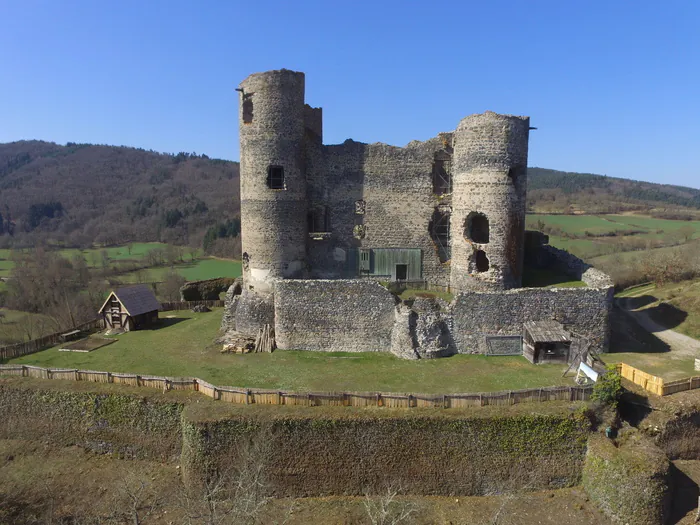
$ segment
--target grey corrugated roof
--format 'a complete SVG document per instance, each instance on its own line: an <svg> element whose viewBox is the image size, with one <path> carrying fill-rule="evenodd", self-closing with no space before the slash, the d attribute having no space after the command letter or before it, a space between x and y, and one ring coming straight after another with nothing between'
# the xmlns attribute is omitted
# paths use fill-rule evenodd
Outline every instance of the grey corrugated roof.
<svg viewBox="0 0 700 525"><path fill-rule="evenodd" d="M524 323L524 327L529 333L532 338L533 342L571 342L571 337L570 335L559 322L551 320L546 320L542 321L529 321Z"/></svg>
<svg viewBox="0 0 700 525"><path fill-rule="evenodd" d="M157 300L151 288L146 285L136 285L127 287L120 288L114 291L115 294L131 316L134 316L160 309L160 304Z"/></svg>

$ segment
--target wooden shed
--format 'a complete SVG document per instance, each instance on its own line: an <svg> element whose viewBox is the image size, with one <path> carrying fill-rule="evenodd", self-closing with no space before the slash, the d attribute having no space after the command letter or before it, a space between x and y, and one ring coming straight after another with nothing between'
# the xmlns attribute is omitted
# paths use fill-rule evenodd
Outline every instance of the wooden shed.
<svg viewBox="0 0 700 525"><path fill-rule="evenodd" d="M145 327L158 321L158 312L161 306L150 287L146 285L136 285L117 289L111 292L98 313L104 318L106 328L120 328L129 331Z"/></svg>
<svg viewBox="0 0 700 525"><path fill-rule="evenodd" d="M523 354L531 363L567 363L569 360L571 344L571 336L560 323L552 320L544 321L529 321L524 323L523 346Z"/></svg>

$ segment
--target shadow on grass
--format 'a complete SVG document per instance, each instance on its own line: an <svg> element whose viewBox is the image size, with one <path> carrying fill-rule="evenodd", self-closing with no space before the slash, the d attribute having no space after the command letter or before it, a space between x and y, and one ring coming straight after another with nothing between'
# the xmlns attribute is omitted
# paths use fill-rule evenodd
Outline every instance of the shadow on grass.
<svg viewBox="0 0 700 525"><path fill-rule="evenodd" d="M649 295L644 295L636 297L623 298L626 303L626 308L634 310L644 307L657 301L658 300L656 297Z"/></svg>
<svg viewBox="0 0 700 525"><path fill-rule="evenodd" d="M670 523L674 524L680 522L688 513L697 508L700 491L696 482L672 463L671 466L671 473L674 489Z"/></svg>
<svg viewBox="0 0 700 525"><path fill-rule="evenodd" d="M171 327L181 322L190 320L192 318L182 317L173 317L167 318L159 318L157 323L139 328L139 330L159 330Z"/></svg>
<svg viewBox="0 0 700 525"><path fill-rule="evenodd" d="M665 328L672 329L680 325L689 317L687 312L678 308L671 304L662 302L656 306L649 308L645 310L651 318L651 319Z"/></svg>
<svg viewBox="0 0 700 525"><path fill-rule="evenodd" d="M648 353L665 353L671 350L669 345L654 335L643 328L626 313L616 306L611 313L611 336L610 353L623 352Z"/></svg>
<svg viewBox="0 0 700 525"><path fill-rule="evenodd" d="M653 411L648 401L648 397L640 393L629 391L625 391L621 397L618 407L620 416L622 420L630 424L631 426L636 427Z"/></svg>

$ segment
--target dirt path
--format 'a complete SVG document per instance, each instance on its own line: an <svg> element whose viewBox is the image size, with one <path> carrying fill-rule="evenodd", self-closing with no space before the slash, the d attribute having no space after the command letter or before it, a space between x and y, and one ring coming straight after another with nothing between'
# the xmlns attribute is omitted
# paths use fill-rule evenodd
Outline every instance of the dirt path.
<svg viewBox="0 0 700 525"><path fill-rule="evenodd" d="M670 329L661 325L652 319L644 309L633 309L629 304L628 297L616 299L619 307L636 321L642 328L651 333L670 346L672 351L679 356L697 357L700 358L700 341Z"/></svg>

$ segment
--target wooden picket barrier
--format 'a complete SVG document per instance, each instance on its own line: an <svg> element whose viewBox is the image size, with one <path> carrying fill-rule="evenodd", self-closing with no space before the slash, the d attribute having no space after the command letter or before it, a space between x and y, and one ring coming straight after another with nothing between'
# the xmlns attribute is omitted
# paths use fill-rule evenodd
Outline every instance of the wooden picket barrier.
<svg viewBox="0 0 700 525"><path fill-rule="evenodd" d="M196 391L212 399L238 404L357 407L418 408L464 408L494 405L503 406L524 403L555 401L584 401L589 399L593 388L578 386L561 386L498 392L446 394L427 394L364 392L293 392L265 389L249 389L214 385L198 378L174 378L158 376L71 369L55 369L24 365L0 365L0 376L17 376L44 379L55 379L102 383L109 383L162 390ZM700 384L700 378L693 378Z"/></svg>
<svg viewBox="0 0 700 525"><path fill-rule="evenodd" d="M54 333L22 343L18 343L11 345L0 347L0 361L7 360L38 352L55 345L64 341L62 337L66 330ZM72 329L84 332L93 332L103 328L103 320L99 318L76 326Z"/></svg>

